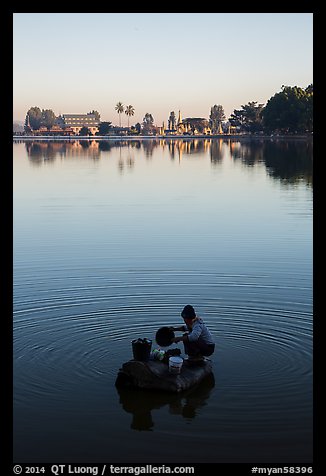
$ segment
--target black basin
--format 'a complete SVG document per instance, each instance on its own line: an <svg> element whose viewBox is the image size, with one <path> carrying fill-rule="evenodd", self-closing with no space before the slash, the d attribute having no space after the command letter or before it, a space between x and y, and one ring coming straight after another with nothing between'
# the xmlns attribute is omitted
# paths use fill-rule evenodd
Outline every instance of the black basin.
<svg viewBox="0 0 326 476"><path fill-rule="evenodd" d="M163 347L167 347L172 344L172 340L175 336L174 332L171 328L167 327L161 327L156 333L156 341L159 346Z"/></svg>

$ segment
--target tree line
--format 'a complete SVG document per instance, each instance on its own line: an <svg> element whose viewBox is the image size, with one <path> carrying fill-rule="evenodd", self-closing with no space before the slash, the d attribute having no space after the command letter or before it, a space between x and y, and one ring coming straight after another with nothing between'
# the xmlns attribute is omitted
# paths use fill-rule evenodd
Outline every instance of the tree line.
<svg viewBox="0 0 326 476"><path fill-rule="evenodd" d="M295 133L313 133L313 83L305 88L286 86L282 86L281 90L269 99L266 104L259 104L255 101L248 102L239 109L235 109L228 119L228 125L238 132L251 133L280 133L284 134ZM210 127L213 134L216 133L225 132L226 120L223 106L215 104L211 108L209 118L186 118L183 122L189 123L192 131L203 132L205 128ZM159 128L155 126L152 114L146 113L142 122L129 127L129 120L136 112L132 105L125 106L119 101L114 108L119 116L119 125L121 129L121 115L124 111L128 118L128 130L133 134L156 134ZM42 109L32 106L26 114L25 131L28 123L32 130L37 130L41 127L51 128L57 122L57 117L51 109ZM101 122L99 112L94 110L87 114L94 114L99 122L99 135L106 135L112 128L112 122ZM86 136L89 131L86 126L79 133Z"/></svg>
<svg viewBox="0 0 326 476"><path fill-rule="evenodd" d="M278 132L281 133L309 133L313 132L313 85L311 84L304 89L296 86L292 87L283 85L280 92L276 94L268 100L265 106L254 101L242 106L240 110L234 110L229 119L231 125L238 127L243 131L253 133L261 131L268 133Z"/></svg>

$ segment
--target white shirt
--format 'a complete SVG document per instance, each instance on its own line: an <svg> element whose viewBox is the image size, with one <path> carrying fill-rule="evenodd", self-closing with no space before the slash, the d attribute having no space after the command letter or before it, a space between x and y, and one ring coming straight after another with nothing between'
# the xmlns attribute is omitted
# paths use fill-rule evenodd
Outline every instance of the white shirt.
<svg viewBox="0 0 326 476"><path fill-rule="evenodd" d="M213 344L214 342L213 337L201 318L196 318L193 323L191 331L188 335L188 338L189 342L199 341L206 344ZM185 325L185 330L187 330Z"/></svg>

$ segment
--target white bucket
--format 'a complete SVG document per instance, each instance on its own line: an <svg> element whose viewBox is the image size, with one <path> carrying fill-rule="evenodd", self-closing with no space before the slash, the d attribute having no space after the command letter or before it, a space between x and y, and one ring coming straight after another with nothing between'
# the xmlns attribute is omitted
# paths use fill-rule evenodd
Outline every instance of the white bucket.
<svg viewBox="0 0 326 476"><path fill-rule="evenodd" d="M169 372L175 374L180 374L183 363L183 358L177 356L173 356L169 358Z"/></svg>

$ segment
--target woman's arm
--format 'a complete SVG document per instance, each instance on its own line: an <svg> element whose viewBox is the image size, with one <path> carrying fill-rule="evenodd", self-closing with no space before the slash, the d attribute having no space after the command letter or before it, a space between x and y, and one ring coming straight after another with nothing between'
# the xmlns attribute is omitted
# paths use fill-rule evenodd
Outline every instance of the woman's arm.
<svg viewBox="0 0 326 476"><path fill-rule="evenodd" d="M188 334L184 334L184 335L179 337L175 337L172 339L172 343L177 343L183 341L187 341L188 339Z"/></svg>

